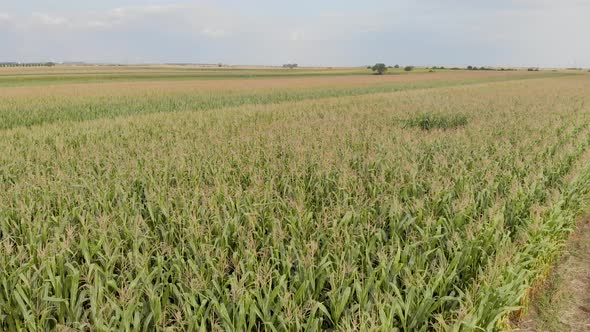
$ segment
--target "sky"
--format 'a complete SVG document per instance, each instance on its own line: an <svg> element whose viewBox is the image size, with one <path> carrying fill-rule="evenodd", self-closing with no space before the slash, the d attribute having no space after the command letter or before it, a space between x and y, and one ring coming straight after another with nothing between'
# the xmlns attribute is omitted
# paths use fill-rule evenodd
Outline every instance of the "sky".
<svg viewBox="0 0 590 332"><path fill-rule="evenodd" d="M109 63L219 63L239 65L280 65L286 63L297 63L303 66L359 66L383 62L387 64L445 66L590 67L590 44L587 39L590 28L590 0L296 0L101 0L0 0L0 61L34 62L39 61L79 61Z"/></svg>

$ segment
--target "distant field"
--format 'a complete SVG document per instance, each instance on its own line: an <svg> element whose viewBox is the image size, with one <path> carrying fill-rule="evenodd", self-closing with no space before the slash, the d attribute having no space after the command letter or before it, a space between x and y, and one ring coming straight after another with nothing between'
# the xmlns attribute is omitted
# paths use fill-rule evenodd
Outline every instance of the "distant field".
<svg viewBox="0 0 590 332"><path fill-rule="evenodd" d="M53 83L48 85L38 85L35 79L27 76L29 72L36 72L37 68L25 68L26 77L32 81L31 85L0 88L0 129L64 121L81 121L101 118L163 112L193 111L247 105L260 105L344 96L352 96L430 88L476 84L489 82L558 77L572 74L554 73L445 71L433 73L418 73L402 75L368 75L366 70L362 76L357 69L348 70L355 75L344 75L344 69L339 76L323 75L327 70L312 72L303 76L296 74L286 78L281 72L297 72L283 69L260 70L255 79L248 78L236 79L233 74L225 74L226 70L213 73L219 78L213 81L194 77L189 80L136 80L137 74L127 75L127 71L136 72L137 68L125 69L120 73L112 74L118 78L110 82L89 81L85 83L68 83L59 80L51 81L53 74L44 74L43 79ZM274 76L264 78L263 73ZM69 74L63 77L70 77L78 74Z"/></svg>
<svg viewBox="0 0 590 332"><path fill-rule="evenodd" d="M57 66L55 67L26 67L0 68L0 87L62 84L83 83L97 83L143 81L179 81L241 79L278 78L283 77L289 78L298 77L304 78L309 77L331 77L360 75L365 76L372 71L365 68L300 68L294 69L272 68L238 67L224 67L220 68L210 67L182 66ZM428 73L429 69L417 68L411 72L406 72L402 69L392 69L388 69L387 75L414 75L420 73Z"/></svg>
<svg viewBox="0 0 590 332"><path fill-rule="evenodd" d="M219 68L179 66L58 66L57 67L5 68L0 68L0 86L18 86L81 83L140 81L198 80L259 78L274 77L297 77L366 75L370 71L366 69L282 69L277 68L257 69L245 67L241 68ZM402 72L398 70L398 74Z"/></svg>
<svg viewBox="0 0 590 332"><path fill-rule="evenodd" d="M73 69L56 67L54 71L0 69L0 330L190 330L359 330L406 331L507 329L510 316L515 315L554 260L580 212L586 208L590 181L590 75L553 72L487 72L445 71L376 76L363 69L297 70L260 69L132 68Z"/></svg>

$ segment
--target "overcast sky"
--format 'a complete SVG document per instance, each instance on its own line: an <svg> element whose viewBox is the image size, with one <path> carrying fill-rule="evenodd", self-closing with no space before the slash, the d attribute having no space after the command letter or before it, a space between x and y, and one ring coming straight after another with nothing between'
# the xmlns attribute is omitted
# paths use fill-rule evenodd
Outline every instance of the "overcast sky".
<svg viewBox="0 0 590 332"><path fill-rule="evenodd" d="M77 61L131 63L152 63L175 62L278 65L292 61L302 65L349 66L371 64L378 62L420 65L479 65L565 67L590 67L590 0L296 0L118 0L0 0L0 61Z"/></svg>

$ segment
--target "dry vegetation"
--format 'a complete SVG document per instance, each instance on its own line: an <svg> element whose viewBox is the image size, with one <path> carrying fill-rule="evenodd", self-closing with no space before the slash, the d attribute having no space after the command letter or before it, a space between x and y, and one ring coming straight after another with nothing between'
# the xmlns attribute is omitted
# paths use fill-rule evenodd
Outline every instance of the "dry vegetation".
<svg viewBox="0 0 590 332"><path fill-rule="evenodd" d="M590 75L434 73L380 78L370 77L293 78L293 87L284 78L221 82L187 82L129 83L126 92L107 97L120 83L75 86L82 91L78 96L63 86L50 87L51 97L40 87L6 88L0 94L0 329L49 330L57 328L88 330L324 330L490 330L507 328L508 317L527 301L530 286L545 274L584 205L590 181L587 163L590 140ZM444 128L407 125L425 117L447 124Z"/></svg>

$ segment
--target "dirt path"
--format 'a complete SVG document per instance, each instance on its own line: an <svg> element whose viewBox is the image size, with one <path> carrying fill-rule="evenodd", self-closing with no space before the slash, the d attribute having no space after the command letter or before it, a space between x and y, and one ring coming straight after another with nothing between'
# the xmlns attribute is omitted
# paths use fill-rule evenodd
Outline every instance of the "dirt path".
<svg viewBox="0 0 590 332"><path fill-rule="evenodd" d="M533 303L530 313L523 319L521 325L516 331L538 332L553 331L560 332L571 331L576 332L581 331L590 332L590 218L586 218L571 237L564 253L549 280L544 294Z"/></svg>

